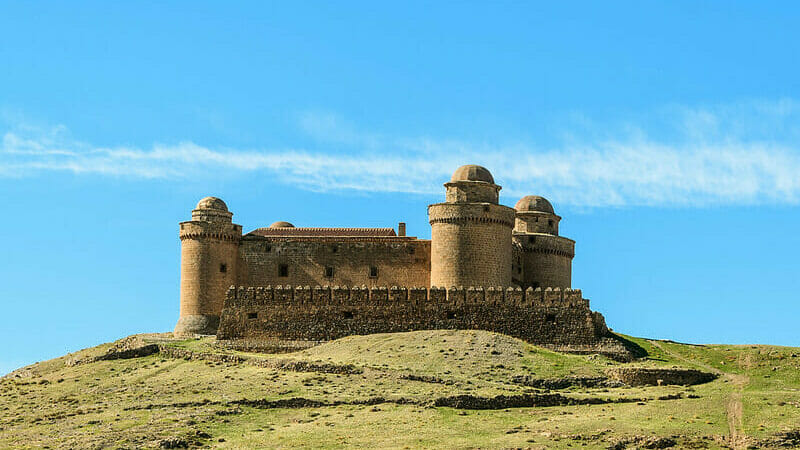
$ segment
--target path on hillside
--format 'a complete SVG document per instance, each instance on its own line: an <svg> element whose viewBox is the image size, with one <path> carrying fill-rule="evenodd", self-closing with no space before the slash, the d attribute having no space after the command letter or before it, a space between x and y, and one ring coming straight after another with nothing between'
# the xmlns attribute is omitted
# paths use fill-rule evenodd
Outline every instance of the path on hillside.
<svg viewBox="0 0 800 450"><path fill-rule="evenodd" d="M690 359L663 346L658 341L652 340L648 340L648 342L673 357L677 359L702 368L718 375L723 376L728 380L735 390L730 394L726 403L726 412L729 429L729 444L735 449L746 449L748 446L747 441L747 437L743 432L743 408L741 398L742 392L744 388L749 382L749 378L747 375L724 372L703 362Z"/></svg>

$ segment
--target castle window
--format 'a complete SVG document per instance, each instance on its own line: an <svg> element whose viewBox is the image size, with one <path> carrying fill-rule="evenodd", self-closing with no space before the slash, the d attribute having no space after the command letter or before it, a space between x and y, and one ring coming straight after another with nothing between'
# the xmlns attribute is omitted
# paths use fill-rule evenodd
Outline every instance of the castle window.
<svg viewBox="0 0 800 450"><path fill-rule="evenodd" d="M346 319L353 319L354 317L354 313L351 311L344 311L343 314L343 318Z"/></svg>
<svg viewBox="0 0 800 450"><path fill-rule="evenodd" d="M556 321L556 315L554 314L547 314L545 318L546 322L551 323L555 323Z"/></svg>
<svg viewBox="0 0 800 450"><path fill-rule="evenodd" d="M267 244L264 248L265 252L270 252L271 250L271 245Z"/></svg>
<svg viewBox="0 0 800 450"><path fill-rule="evenodd" d="M490 211L490 207L488 206L484 206L483 208L484 212L488 212Z"/></svg>
<svg viewBox="0 0 800 450"><path fill-rule="evenodd" d="M337 253L338 251L338 247L337 245L333 245L331 248L331 250L333 253Z"/></svg>
<svg viewBox="0 0 800 450"><path fill-rule="evenodd" d="M225 263L221 263L219 269L220 273L226 273L227 271L227 265Z"/></svg>
<svg viewBox="0 0 800 450"><path fill-rule="evenodd" d="M334 275L334 268L329 266L327 267L325 267L325 277L330 278L332 278Z"/></svg>
<svg viewBox="0 0 800 450"><path fill-rule="evenodd" d="M551 228L553 225L553 220L548 220L548 224Z"/></svg>
<svg viewBox="0 0 800 450"><path fill-rule="evenodd" d="M535 238L536 237L533 236L529 237L529 243L535 243Z"/></svg>
<svg viewBox="0 0 800 450"><path fill-rule="evenodd" d="M247 316L248 319L256 319L258 317L258 313L252 312L250 313L248 313Z"/></svg>
<svg viewBox="0 0 800 450"><path fill-rule="evenodd" d="M280 264L278 268L278 275L281 277L288 277L288 271L289 273L288 266L289 265L284 264Z"/></svg>
<svg viewBox="0 0 800 450"><path fill-rule="evenodd" d="M456 313L451 311L447 313L447 318L448 320L452 320L456 318Z"/></svg>
<svg viewBox="0 0 800 450"><path fill-rule="evenodd" d="M369 271L369 277L372 278L376 278L378 275L378 268L375 266L370 266Z"/></svg>

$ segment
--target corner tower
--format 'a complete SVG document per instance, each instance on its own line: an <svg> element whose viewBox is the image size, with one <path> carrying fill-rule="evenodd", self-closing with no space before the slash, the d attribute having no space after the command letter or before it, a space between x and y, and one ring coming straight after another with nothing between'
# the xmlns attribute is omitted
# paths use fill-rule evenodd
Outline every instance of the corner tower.
<svg viewBox="0 0 800 450"><path fill-rule="evenodd" d="M449 182L444 184L446 191L446 202L428 205L429 221L431 225L431 286L443 287L460 286L511 286L512 232L515 216L514 209L498 204L500 186L496 185L491 174L486 168L475 165L466 165L457 169Z"/></svg>
<svg viewBox="0 0 800 450"><path fill-rule="evenodd" d="M559 236L559 223L562 218L555 214L553 207L547 199L539 196L530 195L522 198L515 204L516 216L513 237L520 265L514 274L515 282L523 288L552 287L571 288L571 266L574 255L575 241Z"/></svg>
<svg viewBox="0 0 800 450"><path fill-rule="evenodd" d="M178 336L187 336L197 334L215 334L219 323L219 319L225 294L229 286L236 284L236 280L239 243L242 235L242 226L232 223L232 214L221 199L214 197L206 197L201 200L192 212L192 220L180 223L179 235L182 243L180 297L180 316L173 333Z"/></svg>

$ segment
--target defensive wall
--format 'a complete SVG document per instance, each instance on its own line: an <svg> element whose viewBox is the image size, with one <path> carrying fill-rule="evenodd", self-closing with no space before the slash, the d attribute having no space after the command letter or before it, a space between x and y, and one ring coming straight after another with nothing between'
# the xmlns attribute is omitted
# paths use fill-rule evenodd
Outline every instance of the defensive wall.
<svg viewBox="0 0 800 450"><path fill-rule="evenodd" d="M396 232L391 228L297 227L283 220L244 234L223 200L215 197L203 197L192 212L192 220L180 223L180 238L182 242L180 316L175 328L175 335L218 334L223 338L273 337L278 339L325 340L355 334L431 329L480 329L496 331L555 348L580 345L591 346L608 333L601 315L592 312L579 291L571 290L571 266L575 251L575 241L558 235L561 218L547 199L533 195L523 196L512 208L499 204L500 187L486 168L472 164L459 167L445 185L445 202L428 205L431 241L407 236L402 222ZM430 286L488 286L477 288L440 290ZM230 285L253 286L230 291ZM380 286L422 286L416 288Z"/></svg>
<svg viewBox="0 0 800 450"><path fill-rule="evenodd" d="M602 315L589 309L589 300L583 298L581 290L501 288L436 288L316 286L230 287L226 294L217 339L275 339L325 341L352 335L438 329L477 329L497 332L520 338L531 343L565 351L589 351L608 338L609 333Z"/></svg>

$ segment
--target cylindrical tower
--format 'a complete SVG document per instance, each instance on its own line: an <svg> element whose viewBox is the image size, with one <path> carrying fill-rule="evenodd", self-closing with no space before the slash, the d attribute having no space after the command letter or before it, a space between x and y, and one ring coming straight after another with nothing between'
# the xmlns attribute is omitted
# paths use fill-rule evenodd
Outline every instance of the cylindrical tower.
<svg viewBox="0 0 800 450"><path fill-rule="evenodd" d="M443 287L460 286L511 286L512 249L512 230L514 222L514 209L497 204L501 187L495 184L491 173L485 168L475 165L465 165L456 170L450 182L446 183L446 203L431 204L428 208L429 221L431 225L431 286Z"/></svg>
<svg viewBox="0 0 800 450"><path fill-rule="evenodd" d="M558 235L558 229L561 218L555 214L551 202L540 196L529 195L522 198L515 205L516 214L515 227L513 232L515 247L519 253L520 266L514 276L516 282L524 289L529 287L538 288L554 287L571 288L571 266L574 255L575 241Z"/></svg>
<svg viewBox="0 0 800 450"><path fill-rule="evenodd" d="M205 197L192 212L192 220L180 223L180 237L182 246L180 297L180 316L174 331L175 336L188 336L198 334L216 334L225 295L229 286L236 284L237 262L239 258L239 244L242 234L242 226L232 223L232 214L221 199L213 197Z"/></svg>

